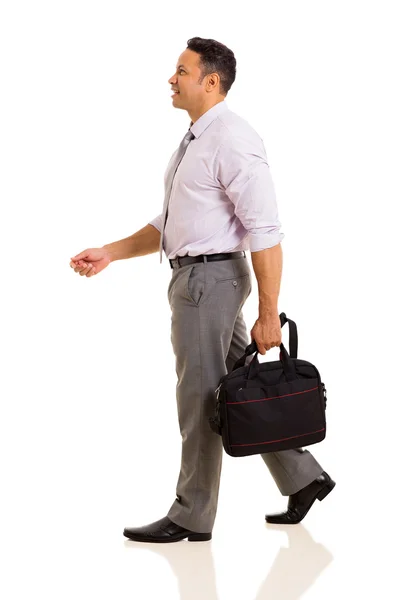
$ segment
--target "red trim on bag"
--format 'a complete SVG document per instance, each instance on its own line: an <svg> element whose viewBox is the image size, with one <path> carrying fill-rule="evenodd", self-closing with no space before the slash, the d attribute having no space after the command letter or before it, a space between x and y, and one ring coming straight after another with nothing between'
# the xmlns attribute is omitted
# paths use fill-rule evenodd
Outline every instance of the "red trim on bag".
<svg viewBox="0 0 400 600"><path fill-rule="evenodd" d="M271 399L281 398L294 395L306 393L318 389L318 385L317 387L311 388L311 389L293 393L274 397L270 397L258 399L230 402L226 402L226 404L234 404L234 405L243 403L256 402L267 400L273 400ZM252 389L250 388L243 388L246 389Z"/></svg>
<svg viewBox="0 0 400 600"><path fill-rule="evenodd" d="M296 438L321 432L325 430L325 428L316 431L298 435L290 437L271 441L254 443L248 444L230 444L231 447L250 446L268 444L284 441Z"/></svg>

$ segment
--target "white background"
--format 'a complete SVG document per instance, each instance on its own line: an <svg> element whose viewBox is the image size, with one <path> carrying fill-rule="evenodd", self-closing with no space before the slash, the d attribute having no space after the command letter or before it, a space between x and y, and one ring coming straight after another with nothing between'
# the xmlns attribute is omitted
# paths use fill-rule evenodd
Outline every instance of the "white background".
<svg viewBox="0 0 400 600"><path fill-rule="evenodd" d="M183 600L286 600L363 596L397 598L398 513L398 319L399 119L397 2L339 1L263 2L137 3L125 1L2 1L0 11L0 59L1 331L2 361L0 439L1 461L0 499L1 595L4 599L168 598ZM180 462L180 441L175 398L175 364L170 339L170 308L166 297L171 268L155 254L115 263L93 278L80 277L68 266L71 255L132 235L162 211L164 168L191 122L187 113L173 108L169 80L190 36L215 38L235 51L237 74L226 104L255 127L264 141L277 194L284 261L279 308L298 323L299 357L316 364L328 389L327 440L309 449L338 484L331 495L313 507L301 525L275 529L265 525L264 514L286 508L286 498L281 496L260 456L236 459L224 454L218 513L211 543L135 544L122 537L123 527L147 524L164 517L174 498ZM253 273L253 290L243 310L249 332L258 315L257 284ZM277 347L259 360L278 360ZM283 329L283 342L288 345L288 326Z"/></svg>

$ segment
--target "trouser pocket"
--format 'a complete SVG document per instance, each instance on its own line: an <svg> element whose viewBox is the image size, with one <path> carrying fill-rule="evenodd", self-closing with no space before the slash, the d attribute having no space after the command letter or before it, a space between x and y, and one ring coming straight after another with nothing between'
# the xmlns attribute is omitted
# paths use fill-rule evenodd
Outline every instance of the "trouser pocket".
<svg viewBox="0 0 400 600"><path fill-rule="evenodd" d="M205 282L204 278L205 276L204 267L202 263L198 263L190 267L185 275L186 279L185 288L185 295L194 305L198 306L200 303L205 290Z"/></svg>

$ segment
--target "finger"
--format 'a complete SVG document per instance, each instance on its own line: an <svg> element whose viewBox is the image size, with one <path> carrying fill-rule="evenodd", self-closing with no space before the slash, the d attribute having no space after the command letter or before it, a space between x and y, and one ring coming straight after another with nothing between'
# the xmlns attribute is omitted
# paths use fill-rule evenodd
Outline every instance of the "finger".
<svg viewBox="0 0 400 600"><path fill-rule="evenodd" d="M92 264L88 264L80 273L81 276L83 276L87 274L91 269L92 268Z"/></svg>
<svg viewBox="0 0 400 600"><path fill-rule="evenodd" d="M75 257L71 257L71 261L72 260L76 262L80 260L81 259L85 259L87 255L87 253L88 252L84 251L80 253L79 254L74 256Z"/></svg>
<svg viewBox="0 0 400 600"><path fill-rule="evenodd" d="M92 264L90 262L88 266L88 267L85 271L84 276L85 274L88 278L92 273L94 268Z"/></svg>
<svg viewBox="0 0 400 600"><path fill-rule="evenodd" d="M87 265L86 263L80 263L78 264L77 264L74 270L75 270L75 272L79 273L88 266Z"/></svg>
<svg viewBox="0 0 400 600"><path fill-rule="evenodd" d="M93 276L95 274L96 270L94 266L92 266L92 267L89 272L88 272L86 276L89 277Z"/></svg>

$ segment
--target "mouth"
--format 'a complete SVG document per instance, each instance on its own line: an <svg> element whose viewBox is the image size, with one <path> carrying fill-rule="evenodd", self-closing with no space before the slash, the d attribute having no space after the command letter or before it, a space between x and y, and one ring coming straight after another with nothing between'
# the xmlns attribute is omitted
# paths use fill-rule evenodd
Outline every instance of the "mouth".
<svg viewBox="0 0 400 600"><path fill-rule="evenodd" d="M173 96L177 95L181 92L174 90L171 91L175 92L171 95Z"/></svg>

